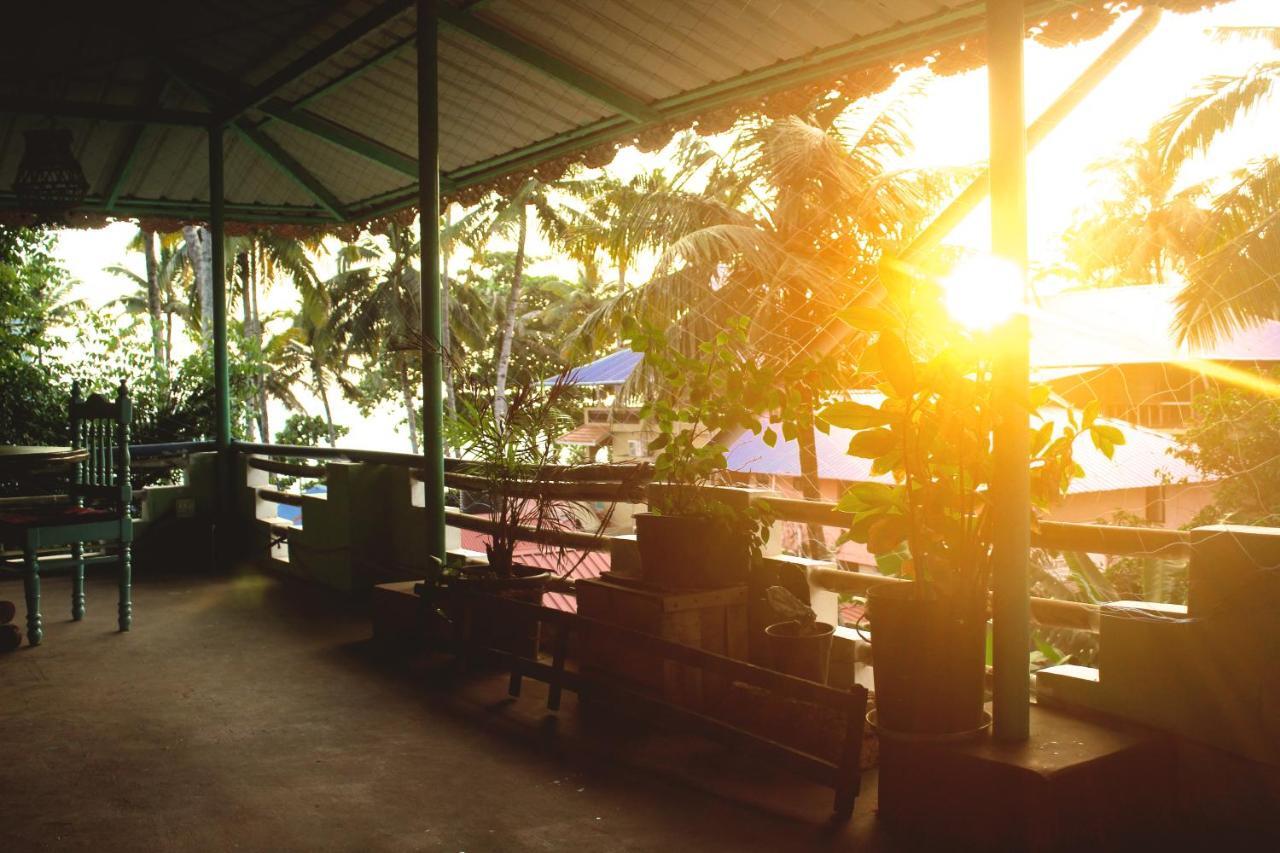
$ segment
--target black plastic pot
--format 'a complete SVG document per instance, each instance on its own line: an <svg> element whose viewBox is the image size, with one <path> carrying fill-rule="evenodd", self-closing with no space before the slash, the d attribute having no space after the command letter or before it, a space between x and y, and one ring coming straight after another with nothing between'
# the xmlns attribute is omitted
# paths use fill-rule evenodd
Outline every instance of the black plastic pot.
<svg viewBox="0 0 1280 853"><path fill-rule="evenodd" d="M868 595L868 616L871 632L877 724L889 731L906 734L948 735L979 730L983 725L985 643L987 618L985 602L982 598L959 600L923 595L913 582L872 587Z"/></svg>
<svg viewBox="0 0 1280 853"><path fill-rule="evenodd" d="M648 584L665 589L705 589L745 583L750 542L745 535L735 533L704 517L636 513L635 520L643 579Z"/></svg>
<svg viewBox="0 0 1280 853"><path fill-rule="evenodd" d="M804 627L798 621L788 621L767 626L765 630L767 636L774 669L787 674L824 684L826 683L834 627L828 623L816 622Z"/></svg>
<svg viewBox="0 0 1280 853"><path fill-rule="evenodd" d="M544 569L513 564L511 577L494 575L487 566L464 567L450 583L450 587L463 592L494 595L536 605L541 603L543 594L552 574ZM538 623L513 620L504 620L496 623L476 621L471 624L471 638L474 643L531 658L536 657L540 637Z"/></svg>

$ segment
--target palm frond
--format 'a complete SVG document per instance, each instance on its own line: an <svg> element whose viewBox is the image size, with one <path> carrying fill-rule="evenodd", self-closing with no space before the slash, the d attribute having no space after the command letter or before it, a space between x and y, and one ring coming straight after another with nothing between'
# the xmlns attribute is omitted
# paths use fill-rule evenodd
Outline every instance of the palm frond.
<svg viewBox="0 0 1280 853"><path fill-rule="evenodd" d="M1175 172L1189 159L1205 152L1219 136L1271 94L1280 75L1280 61L1258 64L1242 75L1217 75L1206 78L1195 92L1183 100L1153 128L1153 137L1163 155L1164 166Z"/></svg>

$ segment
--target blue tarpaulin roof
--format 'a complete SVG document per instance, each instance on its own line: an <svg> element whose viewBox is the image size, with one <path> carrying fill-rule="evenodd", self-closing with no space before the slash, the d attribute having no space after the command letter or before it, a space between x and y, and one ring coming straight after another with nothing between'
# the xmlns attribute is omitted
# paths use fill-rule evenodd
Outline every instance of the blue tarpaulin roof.
<svg viewBox="0 0 1280 853"><path fill-rule="evenodd" d="M643 359L643 354L625 348L581 367L573 368L565 373L565 384L581 386L618 386L624 383ZM542 380L545 387L553 384L561 377L557 376Z"/></svg>

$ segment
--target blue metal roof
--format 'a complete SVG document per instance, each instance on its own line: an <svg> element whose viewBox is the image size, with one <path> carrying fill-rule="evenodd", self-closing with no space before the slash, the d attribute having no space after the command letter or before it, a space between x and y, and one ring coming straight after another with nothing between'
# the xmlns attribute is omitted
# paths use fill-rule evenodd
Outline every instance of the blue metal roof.
<svg viewBox="0 0 1280 853"><path fill-rule="evenodd" d="M616 352L585 365L570 369L565 375L564 384L582 386L620 386L626 381L643 359L643 354L634 352L627 347ZM553 384L561 377L557 376L542 380L542 386L548 386Z"/></svg>

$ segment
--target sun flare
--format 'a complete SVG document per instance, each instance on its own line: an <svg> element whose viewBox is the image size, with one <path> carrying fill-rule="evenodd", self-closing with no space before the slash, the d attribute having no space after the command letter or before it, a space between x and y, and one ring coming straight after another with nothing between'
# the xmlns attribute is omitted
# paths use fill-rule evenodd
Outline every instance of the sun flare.
<svg viewBox="0 0 1280 853"><path fill-rule="evenodd" d="M941 281L947 310L954 320L967 328L977 331L989 331L1023 309L1025 302L1025 286L1023 273L1016 264L1006 259L984 254L971 256L963 260Z"/></svg>

